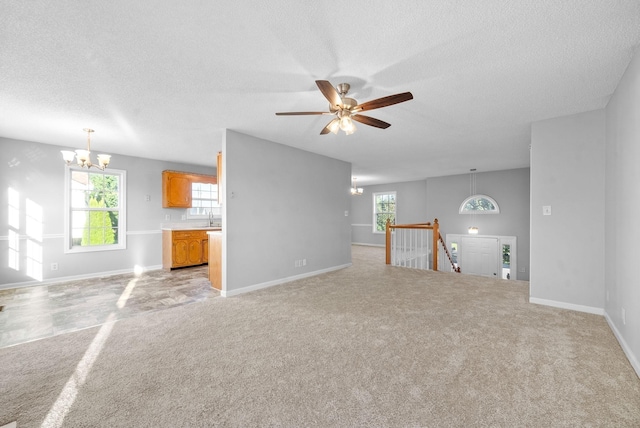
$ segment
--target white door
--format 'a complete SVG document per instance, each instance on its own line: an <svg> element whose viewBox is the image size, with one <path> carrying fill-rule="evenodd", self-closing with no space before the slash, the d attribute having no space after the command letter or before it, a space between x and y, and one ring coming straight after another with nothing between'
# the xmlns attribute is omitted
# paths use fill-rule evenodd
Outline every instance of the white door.
<svg viewBox="0 0 640 428"><path fill-rule="evenodd" d="M460 263L464 273L499 278L498 265L498 238L470 237L462 237L461 244L459 250Z"/></svg>

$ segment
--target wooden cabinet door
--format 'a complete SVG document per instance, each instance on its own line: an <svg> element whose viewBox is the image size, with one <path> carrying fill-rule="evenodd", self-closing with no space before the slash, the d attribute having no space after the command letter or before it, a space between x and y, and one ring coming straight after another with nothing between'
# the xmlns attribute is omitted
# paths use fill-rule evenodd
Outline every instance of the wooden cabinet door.
<svg viewBox="0 0 640 428"><path fill-rule="evenodd" d="M172 267L184 266L189 265L190 254L190 241L186 239L175 239L174 237L172 248L173 246L173 254Z"/></svg>
<svg viewBox="0 0 640 428"><path fill-rule="evenodd" d="M188 260L188 264L193 265L197 265L202 263L202 239L189 239Z"/></svg>
<svg viewBox="0 0 640 428"><path fill-rule="evenodd" d="M163 171L163 207L187 208L191 207L192 198L191 183L191 179L189 175L170 171Z"/></svg>

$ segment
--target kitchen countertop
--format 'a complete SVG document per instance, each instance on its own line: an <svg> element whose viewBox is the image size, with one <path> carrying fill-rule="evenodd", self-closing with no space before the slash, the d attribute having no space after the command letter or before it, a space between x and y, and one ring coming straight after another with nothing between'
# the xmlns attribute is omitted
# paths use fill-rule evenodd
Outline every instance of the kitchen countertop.
<svg viewBox="0 0 640 428"><path fill-rule="evenodd" d="M196 230L217 231L221 231L221 227L219 226L196 226L187 225L183 226L166 226L162 227L162 230L175 231L183 231Z"/></svg>

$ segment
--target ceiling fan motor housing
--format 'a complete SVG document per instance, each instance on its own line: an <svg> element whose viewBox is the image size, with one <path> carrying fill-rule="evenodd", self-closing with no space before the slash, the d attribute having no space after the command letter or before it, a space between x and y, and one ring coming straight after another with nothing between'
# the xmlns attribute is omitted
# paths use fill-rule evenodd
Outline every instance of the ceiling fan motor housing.
<svg viewBox="0 0 640 428"><path fill-rule="evenodd" d="M350 85L347 83L341 83L337 85L336 89L340 96L343 97L347 94L350 88Z"/></svg>

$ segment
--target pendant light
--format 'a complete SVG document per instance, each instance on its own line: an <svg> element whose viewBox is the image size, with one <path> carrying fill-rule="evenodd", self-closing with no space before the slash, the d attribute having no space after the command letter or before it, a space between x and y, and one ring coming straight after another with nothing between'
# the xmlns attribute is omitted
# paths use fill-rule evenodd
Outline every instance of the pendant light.
<svg viewBox="0 0 640 428"><path fill-rule="evenodd" d="M363 193L363 188L358 188L356 184L356 179L354 176L353 181L353 182L350 192L351 190L351 195L358 196L362 195Z"/></svg>
<svg viewBox="0 0 640 428"><path fill-rule="evenodd" d="M470 196L474 196L476 193L476 168L471 168L470 171ZM477 224L476 223L476 219L475 208L472 217L472 225L468 229L468 233L471 234L477 235L479 231L478 227L473 225Z"/></svg>

